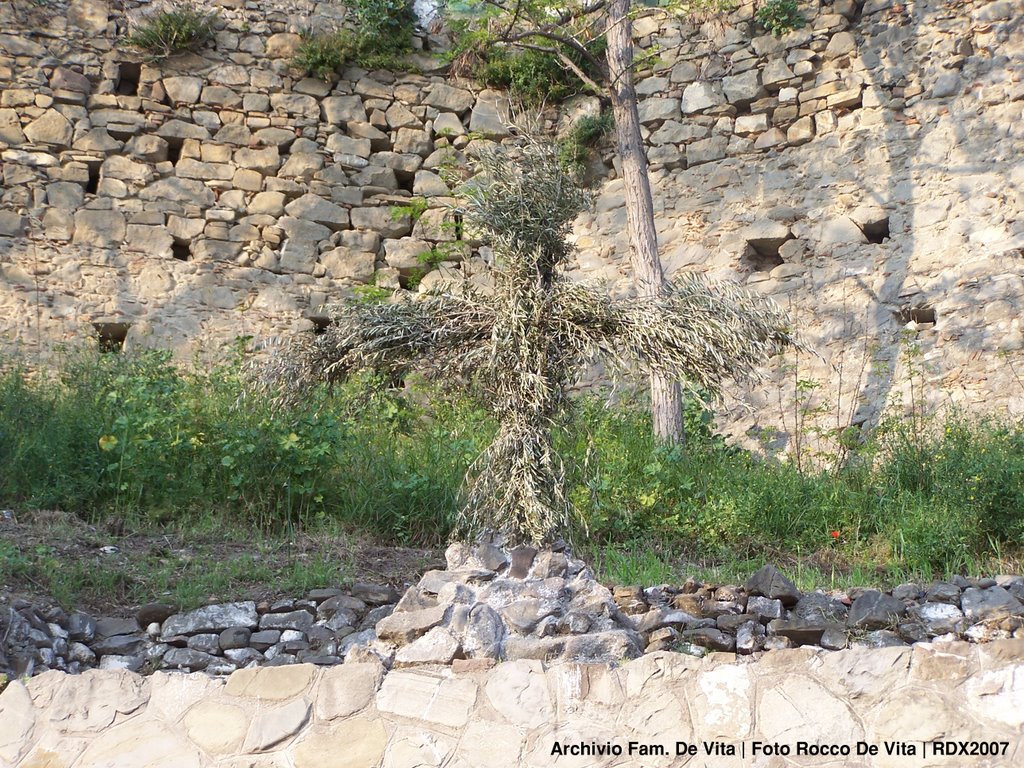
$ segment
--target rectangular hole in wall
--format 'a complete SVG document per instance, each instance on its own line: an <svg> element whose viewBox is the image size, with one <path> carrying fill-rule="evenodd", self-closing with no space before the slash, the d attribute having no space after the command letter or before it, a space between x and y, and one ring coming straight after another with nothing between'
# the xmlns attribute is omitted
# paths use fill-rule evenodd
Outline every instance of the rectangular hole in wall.
<svg viewBox="0 0 1024 768"><path fill-rule="evenodd" d="M97 194L98 186L100 175L100 166L97 164L87 164L88 178L85 188L86 194Z"/></svg>
<svg viewBox="0 0 1024 768"><path fill-rule="evenodd" d="M167 139L168 145L168 153L167 158L170 163L175 166L180 158L183 144L182 140Z"/></svg>
<svg viewBox="0 0 1024 768"><path fill-rule="evenodd" d="M94 322L93 325L97 335L99 346L99 351L105 353L119 353L123 348L127 333L130 327L130 323L118 322Z"/></svg>
<svg viewBox="0 0 1024 768"><path fill-rule="evenodd" d="M134 96L138 94L139 84L141 76L141 63L123 62L118 65L118 82L116 90L116 94L121 95Z"/></svg>
<svg viewBox="0 0 1024 768"><path fill-rule="evenodd" d="M913 323L920 328L931 328L935 326L937 319L935 308L924 306L917 307L907 308L894 313L895 319L902 325Z"/></svg>
<svg viewBox="0 0 1024 768"><path fill-rule="evenodd" d="M190 245L187 241L174 239L171 247L172 257L177 260L188 261L191 257Z"/></svg>

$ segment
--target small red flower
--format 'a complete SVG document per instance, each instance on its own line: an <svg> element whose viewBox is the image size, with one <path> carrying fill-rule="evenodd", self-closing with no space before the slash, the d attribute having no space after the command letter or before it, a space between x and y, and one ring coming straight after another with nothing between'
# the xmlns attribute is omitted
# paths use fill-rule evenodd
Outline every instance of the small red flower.
<svg viewBox="0 0 1024 768"><path fill-rule="evenodd" d="M840 531L836 530L834 530L830 532L830 534L833 539L839 539L840 537Z"/></svg>

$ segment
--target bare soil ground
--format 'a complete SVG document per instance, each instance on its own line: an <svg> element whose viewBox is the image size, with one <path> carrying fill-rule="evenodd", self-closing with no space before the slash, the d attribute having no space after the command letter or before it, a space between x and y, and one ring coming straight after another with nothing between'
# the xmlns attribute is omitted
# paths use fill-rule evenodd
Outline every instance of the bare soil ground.
<svg viewBox="0 0 1024 768"><path fill-rule="evenodd" d="M143 602L168 601L186 610L208 602L299 597L312 588L343 587L354 582L387 584L399 589L418 580L427 569L444 567L443 550L385 546L360 536L295 533L289 536L273 536L234 529L179 532L133 530L130 525L93 526L66 512L45 511L21 512L0 511L0 604L20 597L38 604L57 602L66 607L112 616L128 615Z"/></svg>

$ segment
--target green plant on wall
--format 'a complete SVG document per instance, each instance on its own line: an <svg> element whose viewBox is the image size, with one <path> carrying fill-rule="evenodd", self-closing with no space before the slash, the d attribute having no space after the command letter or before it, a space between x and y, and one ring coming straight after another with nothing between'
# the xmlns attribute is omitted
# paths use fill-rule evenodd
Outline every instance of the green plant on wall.
<svg viewBox="0 0 1024 768"><path fill-rule="evenodd" d="M756 20L767 30L777 36L796 29L802 28L806 22L798 9L796 0L766 0L756 12Z"/></svg>
<svg viewBox="0 0 1024 768"><path fill-rule="evenodd" d="M588 115L580 118L572 128L559 142L560 160L569 170L576 170L582 168L590 153L613 128L614 124L611 112L606 111L598 115Z"/></svg>
<svg viewBox="0 0 1024 768"><path fill-rule="evenodd" d="M145 18L126 40L129 45L143 51L156 61L177 54L195 50L213 39L218 16L217 12L206 12L189 3L179 3L158 14Z"/></svg>
<svg viewBox="0 0 1024 768"><path fill-rule="evenodd" d="M291 63L293 67L302 70L315 77L328 81L332 80L344 64L348 55L349 44L341 33L330 33L314 34L307 31L302 34L302 40Z"/></svg>
<svg viewBox="0 0 1024 768"><path fill-rule="evenodd" d="M396 67L396 58L411 50L416 18L411 0L354 0L352 8L356 24L356 33L351 39L350 58L360 66L370 69Z"/></svg>

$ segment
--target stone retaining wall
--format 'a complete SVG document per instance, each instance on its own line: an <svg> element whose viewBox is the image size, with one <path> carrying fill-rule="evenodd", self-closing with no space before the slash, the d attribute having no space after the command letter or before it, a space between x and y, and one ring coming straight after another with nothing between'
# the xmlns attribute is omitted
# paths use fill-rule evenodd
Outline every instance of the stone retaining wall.
<svg viewBox="0 0 1024 768"><path fill-rule="evenodd" d="M117 44L134 18L154 5L133 0L18 0L0 5L0 147L4 187L0 200L0 346L42 354L56 343L99 333L113 342L171 347L184 359L241 335L264 337L311 330L325 320L326 304L365 284L424 288L464 277L484 283L489 255L444 213L451 196L441 169L462 167L480 142L505 139L506 97L472 83L452 80L426 55L415 56L423 75L346 70L336 84L308 78L289 67L301 30L338 28L346 23L343 4L308 0L217 1L222 20L213 47L156 65ZM638 47L652 55L638 82L663 258L669 273L690 270L737 279L793 308L803 337L822 357L804 356L769 384L743 392L747 406L728 413L732 433L785 449L796 418L826 406L822 426L872 423L886 405L914 391L923 401L1023 411L1024 333L1017 309L1024 301L1020 264L1024 238L1024 29L1012 0L960 2L872 0L815 0L799 3L808 26L776 39L753 22L754 4L700 23L648 13L634 23ZM597 204L574 228L580 252L571 274L629 290L624 195L609 143L591 161ZM545 117L552 130L601 108L596 97L583 96ZM920 351L910 366L901 363L902 331ZM417 41L427 52L444 41L425 34Z"/></svg>
<svg viewBox="0 0 1024 768"><path fill-rule="evenodd" d="M519 766L781 766L800 765L887 766L1012 766L1024 761L1024 641L1008 640L981 646L953 643L827 653L804 650L773 651L754 664L724 653L702 659L662 652L617 667L510 662L491 667L473 661L451 669L419 668L388 672L374 663L347 664L324 671L309 664L241 670L227 678L159 673L147 678L123 671L91 671L75 677L53 672L9 684L0 696L0 765L27 768L188 768L210 765L255 768L339 768L437 766L460 768ZM997 744L998 757L975 757L935 755L934 741ZM557 755L555 744L619 747L621 756ZM850 756L799 756L800 743L850 749ZM697 746L696 756L675 757L676 742ZM648 756L629 755L630 741L649 749ZM764 745L779 745L775 755L765 754Z"/></svg>

